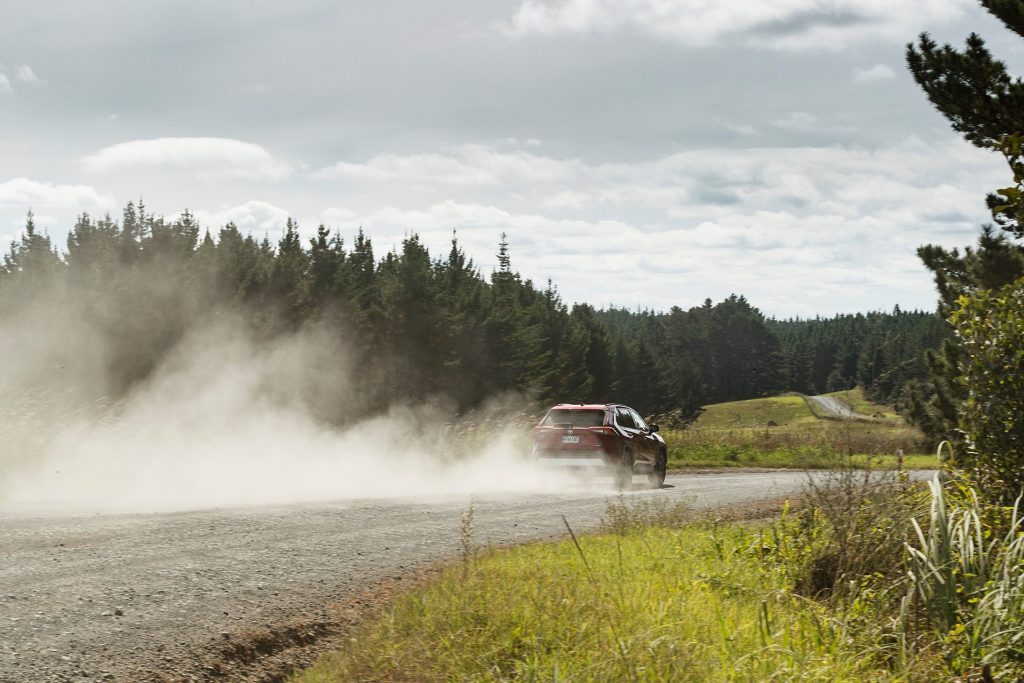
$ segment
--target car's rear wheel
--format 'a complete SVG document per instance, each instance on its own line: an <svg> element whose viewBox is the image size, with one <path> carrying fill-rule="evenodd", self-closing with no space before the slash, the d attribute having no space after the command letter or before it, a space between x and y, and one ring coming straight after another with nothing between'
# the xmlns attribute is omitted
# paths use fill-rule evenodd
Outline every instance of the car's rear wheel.
<svg viewBox="0 0 1024 683"><path fill-rule="evenodd" d="M648 475L648 480L651 487L657 489L663 486L667 471L667 454L664 450L660 450L653 468Z"/></svg>
<svg viewBox="0 0 1024 683"><path fill-rule="evenodd" d="M615 484L617 490L626 490L631 487L633 474L634 456L631 451L626 450L623 453L615 470L614 476Z"/></svg>

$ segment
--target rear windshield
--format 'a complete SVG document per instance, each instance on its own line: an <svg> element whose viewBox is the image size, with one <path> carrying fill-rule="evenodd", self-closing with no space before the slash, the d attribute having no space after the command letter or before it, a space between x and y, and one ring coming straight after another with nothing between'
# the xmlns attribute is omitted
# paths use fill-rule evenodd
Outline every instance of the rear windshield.
<svg viewBox="0 0 1024 683"><path fill-rule="evenodd" d="M599 410L552 409L541 423L542 426L553 426L561 424L568 424L574 427L591 427L604 425L605 421L605 411Z"/></svg>

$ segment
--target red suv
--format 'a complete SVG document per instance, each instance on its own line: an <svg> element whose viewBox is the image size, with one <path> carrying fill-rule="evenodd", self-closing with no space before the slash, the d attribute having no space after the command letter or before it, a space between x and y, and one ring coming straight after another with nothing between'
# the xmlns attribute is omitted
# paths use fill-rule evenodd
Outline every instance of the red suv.
<svg viewBox="0 0 1024 683"><path fill-rule="evenodd" d="M533 454L538 464L577 467L599 467L611 470L618 488L629 488L634 473L647 473L651 487L659 488L663 485L667 467L667 450L664 439L657 434L659 427L655 424L648 426L635 410L620 404L560 404L551 408L534 430Z"/></svg>

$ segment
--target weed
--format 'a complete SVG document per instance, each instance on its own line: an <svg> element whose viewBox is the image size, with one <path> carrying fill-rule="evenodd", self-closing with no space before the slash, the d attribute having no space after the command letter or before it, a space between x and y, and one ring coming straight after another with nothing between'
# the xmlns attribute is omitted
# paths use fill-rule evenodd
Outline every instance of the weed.
<svg viewBox="0 0 1024 683"><path fill-rule="evenodd" d="M607 502L605 513L602 517L599 528L602 532L623 535L637 532L650 527L677 528L694 519L692 506L686 501L677 500L670 502L663 498L644 498L628 502L621 493L617 498Z"/></svg>
<svg viewBox="0 0 1024 683"><path fill-rule="evenodd" d="M467 509L461 514L459 530L460 547L462 563L464 572L468 572L476 553L474 538L475 532L475 504L471 496Z"/></svg>

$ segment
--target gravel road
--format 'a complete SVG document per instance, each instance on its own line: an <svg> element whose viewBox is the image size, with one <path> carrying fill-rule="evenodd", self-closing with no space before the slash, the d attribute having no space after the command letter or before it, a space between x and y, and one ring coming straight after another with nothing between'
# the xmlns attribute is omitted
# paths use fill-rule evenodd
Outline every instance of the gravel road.
<svg viewBox="0 0 1024 683"><path fill-rule="evenodd" d="M818 415L824 417L847 420L864 419L868 420L873 419L869 416L854 412L852 408L842 401L835 397L823 395L816 396L805 396L807 401Z"/></svg>
<svg viewBox="0 0 1024 683"><path fill-rule="evenodd" d="M0 509L0 681L201 680L214 676L194 667L204 652L238 634L313 612L330 602L344 599L384 579L399 580L415 567L459 554L459 524L469 498L447 497L329 502L284 506L171 513L119 515ZM474 497L476 544L510 544L564 533L563 513L575 529L595 526L613 493L606 489L556 494L491 494ZM633 491L628 496L686 500L699 509L778 497L799 491L808 475L794 471L671 475L661 491Z"/></svg>

